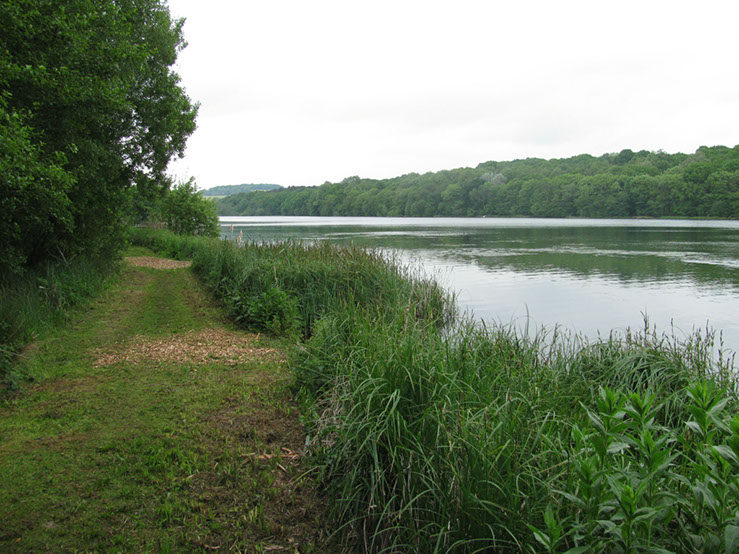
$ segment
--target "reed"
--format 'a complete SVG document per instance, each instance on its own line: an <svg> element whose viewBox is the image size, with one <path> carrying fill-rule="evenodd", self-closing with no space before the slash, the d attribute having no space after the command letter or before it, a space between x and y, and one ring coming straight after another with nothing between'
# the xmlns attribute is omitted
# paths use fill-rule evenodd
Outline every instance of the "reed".
<svg viewBox="0 0 739 554"><path fill-rule="evenodd" d="M570 338L553 340L545 333L527 337L511 327L486 327L465 321L447 334L400 309L390 318L366 307L349 306L323 320L294 365L301 382L316 400L311 440L331 496L336 498L334 512L348 536L356 537L367 551L458 551L544 549L592 548L596 551L632 551L645 546L686 550L689 545L735 545L739 443L739 418L731 419L737 404L736 381L727 362L720 366L710 361L710 337L695 335L682 342L647 330L593 344ZM714 444L684 445L700 409L708 413L714 405L722 407L716 414ZM712 488L718 481L706 477L718 471L723 480L714 494L722 499L721 512L709 518L694 496L696 487ZM632 500L631 524L620 503L645 487L653 491ZM694 398L706 386L713 396L697 409ZM651 504L678 506L668 513L649 511ZM603 427L604 414L619 421L622 427ZM601 487L595 499L587 496L594 486L590 477ZM593 457L600 461L593 469L581 466ZM555 526L548 537L542 534L548 522Z"/></svg>
<svg viewBox="0 0 739 554"><path fill-rule="evenodd" d="M154 248L172 257L192 259L194 271L227 307L233 319L245 327L276 334L298 334L305 338L311 335L317 322L336 305L350 301L360 304L395 305L402 302L413 303L419 312L442 325L451 319L453 305L440 286L424 279L377 252L354 247L338 247L322 243L310 244L291 241L280 243L259 243L247 242L242 245L233 242L183 237L167 232L154 232L143 229L133 229L129 237L134 243Z"/></svg>

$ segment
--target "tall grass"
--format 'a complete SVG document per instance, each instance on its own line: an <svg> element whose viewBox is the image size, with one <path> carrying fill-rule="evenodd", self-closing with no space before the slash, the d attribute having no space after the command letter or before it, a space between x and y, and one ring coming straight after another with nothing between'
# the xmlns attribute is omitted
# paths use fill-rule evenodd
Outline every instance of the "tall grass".
<svg viewBox="0 0 739 554"><path fill-rule="evenodd" d="M71 262L63 261L53 263L18 274L5 275L0 280L0 360L0 381L11 388L18 386L18 376L13 371L13 361L15 356L22 347L33 340L47 328L67 318L75 308L95 297L103 288L113 273L114 266L110 260L100 261L80 259Z"/></svg>
<svg viewBox="0 0 739 554"><path fill-rule="evenodd" d="M350 247L288 243L265 245L189 241L169 235L139 233L137 240L179 256L193 257L195 270L228 306L235 320L254 328L300 336L304 342L293 354L292 366L307 400L310 458L321 473L339 532L361 550L372 552L587 551L735 551L739 542L739 425L736 376L731 359L713 358L713 333L707 332L680 339L646 328L593 343L556 332L523 333L511 326L487 326L460 318L453 323L454 303L436 284L378 254Z"/></svg>
<svg viewBox="0 0 739 554"><path fill-rule="evenodd" d="M336 499L335 514L349 536L355 536L367 551L512 551L549 548L539 539L548 519L562 525L553 552L580 547L594 551L634 551L636 545L682 551L732 544L738 528L739 419L732 416L737 405L736 381L729 365L710 362L711 337L695 335L682 342L647 329L590 345L567 338L524 336L512 327L485 327L467 321L445 335L403 310L379 317L372 308L348 306L323 320L293 367L317 400L311 438L330 493ZM722 498L721 513L707 518L703 505L695 499L697 486L718 487L711 495ZM691 430L714 405L715 411L713 443L701 442ZM632 517L642 525L638 544L620 506L629 491L635 491ZM651 512L652 503L669 501L671 513ZM696 405L699 387L708 387L712 399ZM599 462L589 474L582 465L592 458ZM620 425L607 428L602 420L614 417ZM593 484L584 475L598 482L599 494L592 493Z"/></svg>

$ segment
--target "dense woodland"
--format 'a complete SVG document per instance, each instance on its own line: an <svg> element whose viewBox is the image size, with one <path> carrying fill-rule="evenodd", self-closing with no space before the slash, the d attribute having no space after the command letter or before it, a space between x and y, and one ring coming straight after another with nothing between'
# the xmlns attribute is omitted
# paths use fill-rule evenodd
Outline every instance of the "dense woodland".
<svg viewBox="0 0 739 554"><path fill-rule="evenodd" d="M339 183L325 183L318 187L294 187L273 191L234 195L218 202L219 215L390 216L521 216L544 217L678 217L739 218L739 147L714 146L700 148L693 154L625 150L596 157L586 154L564 159L548 160L533 158L504 162L485 162L474 168L463 168L423 174L412 173L395 178L378 180L350 177Z"/></svg>
<svg viewBox="0 0 739 554"><path fill-rule="evenodd" d="M240 184L238 185L226 185L216 186L206 190L202 191L203 196L227 196L240 193L250 192L262 190L262 191L273 190L283 188L279 185L273 184Z"/></svg>

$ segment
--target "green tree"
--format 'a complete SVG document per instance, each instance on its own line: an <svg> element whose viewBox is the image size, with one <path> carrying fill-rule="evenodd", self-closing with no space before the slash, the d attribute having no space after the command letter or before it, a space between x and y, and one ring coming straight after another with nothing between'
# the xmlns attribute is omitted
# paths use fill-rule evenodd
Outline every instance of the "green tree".
<svg viewBox="0 0 739 554"><path fill-rule="evenodd" d="M43 159L39 147L32 142L31 131L21 113L8 113L5 101L0 98L0 215L0 275L20 272L29 259L34 259L52 243L69 234L72 226L70 201L66 194L73 182L71 176L61 168L64 158L59 156L55 159Z"/></svg>
<svg viewBox="0 0 739 554"><path fill-rule="evenodd" d="M587 217L684 216L739 217L736 200L736 173L739 169L739 147L702 147L693 155L626 150L616 154L607 154L597 158L586 154L565 159L529 159L506 162L486 162L475 168L462 168L421 175L413 173L390 179L374 180L351 177L340 183L325 183L319 187L287 189L221 202L219 208L224 215L274 214L293 215L440 216L477 216L484 215L507 216L565 217L577 215Z"/></svg>
<svg viewBox="0 0 739 554"><path fill-rule="evenodd" d="M218 218L214 202L206 198L197 190L193 178L176 186L166 193L160 204L160 215L170 230L178 234L218 237L220 233Z"/></svg>
<svg viewBox="0 0 739 554"><path fill-rule="evenodd" d="M53 180L46 179L34 184L37 193L56 201L41 203L40 208L48 212L37 216L40 220L57 222L61 232L50 233L48 239L25 253L26 264L38 263L55 256L111 256L120 242L122 227L131 199L142 197L141 205L154 202L169 185L165 173L169 160L183 152L186 139L194 131L197 107L189 100L171 68L183 44L182 21L173 21L162 0L0 0L0 88L4 91L6 117L1 122L5 136L19 136L12 118L22 117L28 163L50 164L64 172L63 185L51 188ZM0 219L19 219L14 213L25 200L3 204ZM22 235L37 232L23 223L12 232ZM64 218L56 208L66 205ZM4 146L12 149L12 141Z"/></svg>
<svg viewBox="0 0 739 554"><path fill-rule="evenodd" d="M451 216L462 216L466 215L465 208L465 194L463 188L458 184L454 183L448 185L441 194L442 201L439 208L441 214Z"/></svg>

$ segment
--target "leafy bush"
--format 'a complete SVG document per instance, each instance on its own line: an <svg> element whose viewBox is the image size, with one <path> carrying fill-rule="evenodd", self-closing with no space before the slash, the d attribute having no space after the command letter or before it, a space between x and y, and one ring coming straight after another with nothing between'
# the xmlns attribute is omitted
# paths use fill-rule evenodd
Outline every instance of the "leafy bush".
<svg viewBox="0 0 739 554"><path fill-rule="evenodd" d="M573 428L573 445L569 452L573 478L566 489L555 491L560 498L547 509L546 530L533 529L536 539L550 551L562 551L566 548L598 552L678 551L683 552L736 552L739 547L739 416L725 408L732 399L708 380L688 386L687 410L692 414L681 427L669 428L657 423L666 405L656 403L654 395L620 392L601 388L595 411L587 410L588 422Z"/></svg>
<svg viewBox="0 0 739 554"><path fill-rule="evenodd" d="M219 237L220 231L215 206L212 201L205 198L196 189L194 182L191 178L189 181L177 185L167 192L160 202L159 211L162 218L167 224L168 228L176 234L212 237Z"/></svg>
<svg viewBox="0 0 739 554"><path fill-rule="evenodd" d="M277 336L294 336L299 328L299 317L297 299L290 296L278 288L271 288L264 292L250 295L245 293L238 294L230 299L229 306L235 321L256 330L262 331Z"/></svg>

